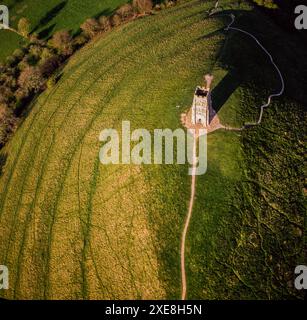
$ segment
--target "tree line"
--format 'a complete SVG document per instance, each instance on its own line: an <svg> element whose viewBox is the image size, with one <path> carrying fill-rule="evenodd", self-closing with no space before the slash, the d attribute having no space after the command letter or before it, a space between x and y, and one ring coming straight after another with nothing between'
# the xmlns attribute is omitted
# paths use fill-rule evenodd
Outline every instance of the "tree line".
<svg viewBox="0 0 307 320"><path fill-rule="evenodd" d="M178 1L167 1L154 5L152 0L133 0L132 3L125 4L120 7L110 16L101 16L97 18L89 18L81 24L79 33L73 36L69 30L63 30L55 32L49 40L40 39L36 33L31 33L31 24L27 18L21 18L18 23L17 29L7 28L7 32L15 32L27 40L27 44L17 49L13 53L13 54L7 57L5 62L0 65L0 148L2 148L16 129L20 121L25 115L26 106L32 101L35 96L48 88L52 88L56 83L58 79L58 71L64 63L72 54L98 35L107 32L121 24L175 5Z"/></svg>

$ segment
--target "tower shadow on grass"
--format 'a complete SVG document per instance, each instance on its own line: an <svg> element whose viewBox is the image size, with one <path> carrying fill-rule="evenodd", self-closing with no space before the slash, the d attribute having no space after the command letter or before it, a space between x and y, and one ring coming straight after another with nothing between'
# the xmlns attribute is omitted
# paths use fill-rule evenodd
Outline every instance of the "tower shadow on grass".
<svg viewBox="0 0 307 320"><path fill-rule="evenodd" d="M213 89L211 93L212 99L214 102L213 107L216 112L218 112L221 108L240 85L243 81L237 76L235 72L231 71L229 71L224 77Z"/></svg>
<svg viewBox="0 0 307 320"><path fill-rule="evenodd" d="M58 4L46 13L40 20L38 24L32 31L32 33L37 31L37 30L42 28L45 26L52 20L63 10L67 3L67 1L62 1L62 2Z"/></svg>
<svg viewBox="0 0 307 320"><path fill-rule="evenodd" d="M48 27L40 31L38 35L39 35L39 38L44 39L48 39L50 37L53 30L56 25L57 24L53 24Z"/></svg>
<svg viewBox="0 0 307 320"><path fill-rule="evenodd" d="M214 70L216 66L227 71L227 73L213 88L211 94L213 105L213 109L217 113L239 87L251 81L251 74L256 72L258 80L261 78L260 68L255 68L255 60L249 57L256 57L262 65L266 58L262 51L256 45L252 39L235 31L225 31L227 24L231 22L229 15L235 12L236 18L235 25L239 25L248 30L247 26L250 19L252 19L255 24L254 18L252 14L243 10L225 10L224 12L215 14L206 19L222 19L224 26L220 27L212 32L203 35L197 38L197 41L209 41L211 39L220 35L224 35L225 37L224 43L217 54L217 58L212 67ZM253 73L249 71L253 69Z"/></svg>

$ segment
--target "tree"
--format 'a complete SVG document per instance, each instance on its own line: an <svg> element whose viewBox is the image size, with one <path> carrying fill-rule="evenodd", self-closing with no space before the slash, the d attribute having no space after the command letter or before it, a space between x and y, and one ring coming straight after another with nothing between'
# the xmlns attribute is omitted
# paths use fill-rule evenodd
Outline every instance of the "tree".
<svg viewBox="0 0 307 320"><path fill-rule="evenodd" d="M16 69L14 68L7 68L6 70L1 73L0 74L0 82L3 86L4 85L9 88L14 89L16 86Z"/></svg>
<svg viewBox="0 0 307 320"><path fill-rule="evenodd" d="M15 95L16 101L20 101L28 97L29 96L29 92L28 89L24 88L19 88L15 91Z"/></svg>
<svg viewBox="0 0 307 320"><path fill-rule="evenodd" d="M14 56L19 60L22 60L25 54L25 53L22 49L18 48L14 50L13 55Z"/></svg>
<svg viewBox="0 0 307 320"><path fill-rule="evenodd" d="M46 41L42 39L39 39L39 35L37 33L33 32L29 35L28 39L30 43L30 44L34 44L39 45L42 47L46 46Z"/></svg>
<svg viewBox="0 0 307 320"><path fill-rule="evenodd" d="M28 19L26 18L21 18L18 23L18 33L23 36L23 37L28 38L29 35L31 30L31 25Z"/></svg>
<svg viewBox="0 0 307 320"><path fill-rule="evenodd" d="M92 18L88 19L79 27L82 29L86 36L90 37L88 38L92 38L95 36L101 31L101 27L97 20Z"/></svg>
<svg viewBox="0 0 307 320"><path fill-rule="evenodd" d="M148 13L152 10L153 4L152 0L133 0L132 6L140 13L143 14Z"/></svg>
<svg viewBox="0 0 307 320"><path fill-rule="evenodd" d="M109 17L105 16L101 16L99 19L99 23L102 30L102 31L106 31L110 30L112 26L111 27L111 22Z"/></svg>
<svg viewBox="0 0 307 320"><path fill-rule="evenodd" d="M133 6L130 4L125 4L119 8L116 12L119 16L120 15L123 20L127 19L128 18L133 16L134 14L133 10Z"/></svg>
<svg viewBox="0 0 307 320"><path fill-rule="evenodd" d="M61 61L60 60L59 56L55 55L45 60L40 66L40 70L42 74L42 76L48 78L59 66Z"/></svg>
<svg viewBox="0 0 307 320"><path fill-rule="evenodd" d="M121 24L122 20L120 15L116 13L112 16L111 20L112 26L119 26Z"/></svg>
<svg viewBox="0 0 307 320"><path fill-rule="evenodd" d="M5 105L0 103L0 147L4 145L7 141L8 140L8 136L15 130L17 122L17 120L14 116L12 112Z"/></svg>
<svg viewBox="0 0 307 320"><path fill-rule="evenodd" d="M84 34L82 33L78 35L79 36L74 37L73 42L73 44L75 48L79 48L83 46L84 44L88 42L88 37Z"/></svg>
<svg viewBox="0 0 307 320"><path fill-rule="evenodd" d="M72 54L73 52L73 43L72 38L69 32L65 30L61 31L59 31L54 34L50 42L51 42L51 45L61 54L65 56L68 56Z"/></svg>
<svg viewBox="0 0 307 320"><path fill-rule="evenodd" d="M30 66L29 61L28 63L27 57L24 57L18 64L17 66L20 71L21 69L21 71L25 69Z"/></svg>
<svg viewBox="0 0 307 320"><path fill-rule="evenodd" d="M36 58L40 59L43 49L43 47L37 44L31 44L29 47L29 53L36 57Z"/></svg>
<svg viewBox="0 0 307 320"><path fill-rule="evenodd" d="M278 7L276 3L275 4L274 0L253 0L254 2L260 6L262 6L269 9L277 9Z"/></svg>
<svg viewBox="0 0 307 320"><path fill-rule="evenodd" d="M11 67L13 67L17 64L19 59L15 56L14 55L10 55L6 57L6 64Z"/></svg>
<svg viewBox="0 0 307 320"><path fill-rule="evenodd" d="M39 68L37 67L30 67L32 66L25 68L21 73L18 79L18 83L19 87L29 91L30 92L38 92L43 89L45 84L45 80Z"/></svg>
<svg viewBox="0 0 307 320"><path fill-rule="evenodd" d="M42 51L40 59L40 63L41 63L54 56L54 53L52 49L47 47L44 47Z"/></svg>
<svg viewBox="0 0 307 320"><path fill-rule="evenodd" d="M1 85L0 88L0 104L7 105L8 105L9 101L12 99L13 95L11 88L5 85Z"/></svg>
<svg viewBox="0 0 307 320"><path fill-rule="evenodd" d="M174 6L175 4L173 1L169 0L167 0L165 3L166 7L169 8Z"/></svg>

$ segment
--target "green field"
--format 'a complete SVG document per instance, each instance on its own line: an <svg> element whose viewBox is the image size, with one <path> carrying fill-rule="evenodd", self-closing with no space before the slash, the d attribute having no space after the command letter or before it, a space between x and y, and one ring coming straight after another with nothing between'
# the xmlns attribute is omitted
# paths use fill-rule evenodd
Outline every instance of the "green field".
<svg viewBox="0 0 307 320"><path fill-rule="evenodd" d="M6 161L0 180L0 264L8 265L10 272L10 290L0 292L5 298L28 299L178 299L180 295L180 239L190 195L190 179L187 165L102 165L99 161L99 132L106 128L120 129L122 120L130 120L132 129L179 128L180 113L191 104L195 87L200 82L204 73L211 72L215 75L213 101L223 123L234 126L255 120L259 106L270 92L278 88L279 83L268 60L252 41L239 34L223 32L223 28L230 19L226 16L207 17L206 11L216 1L194 1L184 1L175 7L124 25L85 46L71 58L56 86L40 95L31 107L29 114L12 139L0 153ZM271 108L266 111L262 125L244 132L217 131L208 136L208 173L197 178L196 201L187 241L188 299L270 299L300 297L292 286L294 267L304 261L303 251L304 221L302 168L303 150L303 96L298 96L305 84L289 83L284 97L275 101ZM284 50L270 40L285 36L266 17L244 4L239 7L236 1L224 1L225 7L237 15L237 23L258 36L274 55L286 77L292 80L301 70L293 63L285 64L295 54L303 56L303 49L294 45L289 37L288 48Z"/></svg>
<svg viewBox="0 0 307 320"><path fill-rule="evenodd" d="M71 30L73 34L78 31L81 24L88 18L103 15L109 15L121 5L127 2L126 0L86 0L82 1L76 0L53 0L49 1L31 0L6 0L0 4L5 4L9 8L10 20L10 26L16 28L19 20L22 16L28 18L31 24L32 32L38 33L41 37L46 38L50 37L54 32L65 29L66 30ZM14 50L24 44L25 40L16 34L4 30L0 30L0 40L1 44L0 57L0 61L4 61L7 56L13 53Z"/></svg>

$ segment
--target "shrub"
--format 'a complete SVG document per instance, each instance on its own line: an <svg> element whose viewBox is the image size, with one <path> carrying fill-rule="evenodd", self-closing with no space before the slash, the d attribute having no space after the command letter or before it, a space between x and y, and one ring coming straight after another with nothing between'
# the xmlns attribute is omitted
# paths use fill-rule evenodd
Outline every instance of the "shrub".
<svg viewBox="0 0 307 320"><path fill-rule="evenodd" d="M22 88L18 88L15 92L15 97L17 101L22 101L22 100L27 98L29 96L29 92L28 89Z"/></svg>
<svg viewBox="0 0 307 320"><path fill-rule="evenodd" d="M269 9L277 9L278 7L274 0L253 0L257 5L262 6Z"/></svg>
<svg viewBox="0 0 307 320"><path fill-rule="evenodd" d="M28 63L26 56L25 58L24 58L19 62L17 66L20 71L24 70L25 69L31 65Z"/></svg>
<svg viewBox="0 0 307 320"><path fill-rule="evenodd" d="M7 71L5 72L0 74L0 82L3 86L4 85L9 88L14 89L16 86L17 85L16 80L16 70L14 69L9 68L5 70Z"/></svg>
<svg viewBox="0 0 307 320"><path fill-rule="evenodd" d="M134 14L133 6L130 4L125 4L119 8L116 12L122 19L123 20L127 19L128 18L133 16Z"/></svg>
<svg viewBox="0 0 307 320"><path fill-rule="evenodd" d="M165 3L166 7L169 8L175 5L176 4L172 1L170 1L166 0Z"/></svg>
<svg viewBox="0 0 307 320"><path fill-rule="evenodd" d="M17 58L13 55L9 55L11 56L7 56L6 59L6 65L10 67L14 67L18 62L18 58Z"/></svg>
<svg viewBox="0 0 307 320"><path fill-rule="evenodd" d="M29 37L30 44L31 43L37 43L39 41L38 34L36 33L31 33Z"/></svg>
<svg viewBox="0 0 307 320"><path fill-rule="evenodd" d="M17 121L13 114L4 104L0 104L0 146L2 146L7 142L8 138L9 135L14 131L16 127Z"/></svg>
<svg viewBox="0 0 307 320"><path fill-rule="evenodd" d="M59 56L55 55L51 56L53 57L50 57L44 61L40 64L40 71L43 77L48 78L59 66L61 61Z"/></svg>
<svg viewBox="0 0 307 320"><path fill-rule="evenodd" d="M29 47L29 53L36 57L36 58L40 58L43 50L42 46L41 46L37 44L31 44Z"/></svg>
<svg viewBox="0 0 307 320"><path fill-rule="evenodd" d="M37 67L28 67L22 71L18 79L18 86L30 92L38 92L43 89L45 84L45 80L39 68Z"/></svg>
<svg viewBox="0 0 307 320"><path fill-rule="evenodd" d="M133 6L139 13L143 14L148 13L152 10L153 6L153 4L152 0L133 0Z"/></svg>
<svg viewBox="0 0 307 320"><path fill-rule="evenodd" d="M37 33L31 33L29 36L30 45L31 44L35 44L39 45L43 47L46 45L46 41L41 39L40 40Z"/></svg>
<svg viewBox="0 0 307 320"><path fill-rule="evenodd" d="M7 67L2 63L0 65L0 74L6 71Z"/></svg>
<svg viewBox="0 0 307 320"><path fill-rule="evenodd" d="M18 31L22 36L27 37L28 37L31 29L31 26L29 20L26 18L21 18L18 23Z"/></svg>
<svg viewBox="0 0 307 320"><path fill-rule="evenodd" d="M111 20L112 26L119 26L121 24L122 20L120 15L115 13L112 17Z"/></svg>
<svg viewBox="0 0 307 320"><path fill-rule="evenodd" d="M42 50L40 63L42 63L48 59L54 56L54 54L53 50L49 49L51 48L46 47L45 46Z"/></svg>
<svg viewBox="0 0 307 320"><path fill-rule="evenodd" d="M13 94L11 88L5 85L1 85L0 88L0 104L8 105L10 101L13 97Z"/></svg>
<svg viewBox="0 0 307 320"><path fill-rule="evenodd" d="M105 16L101 16L99 19L99 23L102 30L103 31L107 31L111 29L111 22L109 17Z"/></svg>
<svg viewBox="0 0 307 320"><path fill-rule="evenodd" d="M18 60L22 60L23 56L24 58L25 52L23 50L18 48L19 49L15 49L13 53L13 56L17 58Z"/></svg>
<svg viewBox="0 0 307 320"><path fill-rule="evenodd" d="M65 30L61 30L63 31L59 31L54 34L50 42L53 47L57 50L59 54L61 54L65 56L68 56L72 54L73 52L73 45L72 38L69 32Z"/></svg>
<svg viewBox="0 0 307 320"><path fill-rule="evenodd" d="M73 41L73 43L74 47L78 48L83 46L88 41L88 37L82 33L81 34L75 37Z"/></svg>
<svg viewBox="0 0 307 320"><path fill-rule="evenodd" d="M92 18L88 19L79 27L83 30L84 34L90 38L92 38L98 34L101 30L101 27L99 23L98 23L96 19Z"/></svg>
<svg viewBox="0 0 307 320"><path fill-rule="evenodd" d="M26 55L25 56L24 58L27 63L31 66L35 66L38 62L40 58L39 57L34 55L31 53L30 53Z"/></svg>

